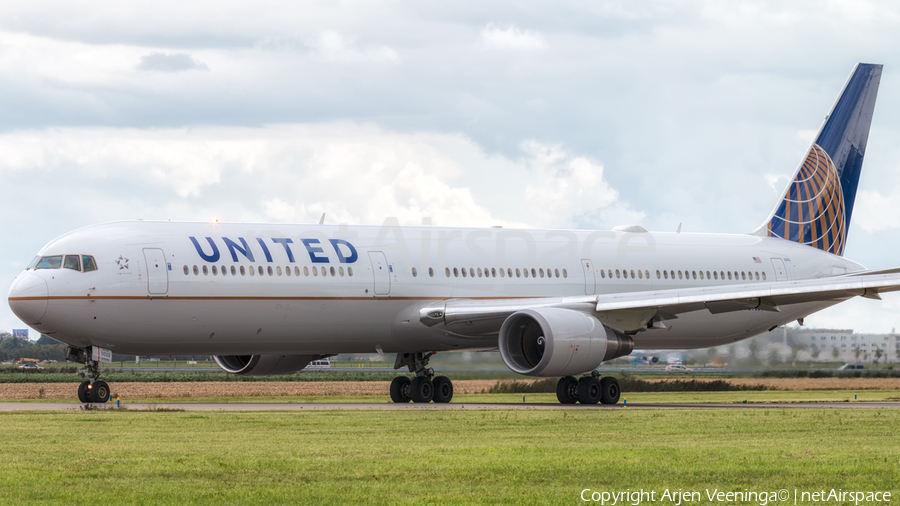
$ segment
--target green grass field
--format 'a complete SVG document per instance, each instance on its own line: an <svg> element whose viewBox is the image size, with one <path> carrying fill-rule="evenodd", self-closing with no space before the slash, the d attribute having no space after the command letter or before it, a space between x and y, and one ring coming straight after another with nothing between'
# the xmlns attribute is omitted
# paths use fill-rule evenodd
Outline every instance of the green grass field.
<svg viewBox="0 0 900 506"><path fill-rule="evenodd" d="M798 489L888 490L897 495L900 476L900 413L894 410L868 409L855 410L766 408L725 410L469 411L386 412L374 411L275 412L175 412L93 411L0 413L0 504L26 504L575 504L584 488L600 491L680 489L702 491L708 488L728 491Z"/></svg>
<svg viewBox="0 0 900 506"><path fill-rule="evenodd" d="M900 401L900 390L814 390L808 391L769 390L761 391L681 392L639 392L625 393L620 403L663 403L758 403L851 402ZM317 396L250 396L218 397L166 397L131 399L125 398L120 400L126 407L130 403L241 403L386 403L391 401L387 395L349 395L337 396L319 395ZM516 394L456 394L453 399L455 404L476 403L523 403L535 403L558 404L555 394L540 393ZM72 397L58 399L0 400L0 402L64 402L77 405L78 401ZM115 403L115 395L111 402Z"/></svg>

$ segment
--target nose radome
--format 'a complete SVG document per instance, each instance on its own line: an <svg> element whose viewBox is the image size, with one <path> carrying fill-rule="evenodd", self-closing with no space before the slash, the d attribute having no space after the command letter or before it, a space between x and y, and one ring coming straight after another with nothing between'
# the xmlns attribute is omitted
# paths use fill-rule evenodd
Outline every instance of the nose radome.
<svg viewBox="0 0 900 506"><path fill-rule="evenodd" d="M47 309L48 286L42 278L31 272L25 272L17 278L9 290L8 299L9 305L13 312L25 323L31 325L40 322Z"/></svg>

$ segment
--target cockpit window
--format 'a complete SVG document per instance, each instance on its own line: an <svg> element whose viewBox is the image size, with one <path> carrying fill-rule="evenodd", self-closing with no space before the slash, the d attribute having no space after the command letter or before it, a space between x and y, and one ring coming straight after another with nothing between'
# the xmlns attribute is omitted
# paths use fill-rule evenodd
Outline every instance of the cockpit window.
<svg viewBox="0 0 900 506"><path fill-rule="evenodd" d="M40 259L40 256L36 256L28 265L25 270L34 268Z"/></svg>
<svg viewBox="0 0 900 506"><path fill-rule="evenodd" d="M84 255L82 256L83 262L83 271L86 272L97 270L97 266L93 256Z"/></svg>
<svg viewBox="0 0 900 506"><path fill-rule="evenodd" d="M34 269L56 269L61 267L62 261L62 255L57 255L55 256L46 256L41 258L36 265Z"/></svg>
<svg viewBox="0 0 900 506"><path fill-rule="evenodd" d="M81 269L80 260L79 256L75 255L66 255L65 258L63 267L69 269L80 271Z"/></svg>

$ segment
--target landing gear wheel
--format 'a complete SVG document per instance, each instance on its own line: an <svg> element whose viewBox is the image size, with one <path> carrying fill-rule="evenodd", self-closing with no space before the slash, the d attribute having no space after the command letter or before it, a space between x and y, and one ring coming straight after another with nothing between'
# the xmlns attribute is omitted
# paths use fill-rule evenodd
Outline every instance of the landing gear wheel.
<svg viewBox="0 0 900 506"><path fill-rule="evenodd" d="M95 381L89 390L90 402L99 403L104 403L108 402L110 395L109 387L107 383L103 381Z"/></svg>
<svg viewBox="0 0 900 506"><path fill-rule="evenodd" d="M575 404L578 400L578 380L574 377L568 376L560 379L557 385L557 397L559 402L563 404Z"/></svg>
<svg viewBox="0 0 900 506"><path fill-rule="evenodd" d="M581 404L597 404L601 399L601 380L593 376L589 376L587 377L583 377L578 383L578 399Z"/></svg>
<svg viewBox="0 0 900 506"><path fill-rule="evenodd" d="M391 400L395 403L409 403L411 399L410 394L410 388L411 380L405 376L397 376L392 381L390 387L390 392Z"/></svg>
<svg viewBox="0 0 900 506"><path fill-rule="evenodd" d="M89 381L85 381L80 383L78 387L78 400L83 403L87 403L91 402L89 398L88 391L88 387L91 383Z"/></svg>
<svg viewBox="0 0 900 506"><path fill-rule="evenodd" d="M445 376L437 376L432 381L434 391L433 400L436 403L448 403L451 401L453 394L453 386L451 380Z"/></svg>
<svg viewBox="0 0 900 506"><path fill-rule="evenodd" d="M605 377L600 380L601 397L600 401L604 404L617 404L621 394L618 380L613 377Z"/></svg>
<svg viewBox="0 0 900 506"><path fill-rule="evenodd" d="M413 402L418 403L427 403L432 401L434 394L434 386L431 380L425 376L418 376L412 380L410 386L410 396Z"/></svg>

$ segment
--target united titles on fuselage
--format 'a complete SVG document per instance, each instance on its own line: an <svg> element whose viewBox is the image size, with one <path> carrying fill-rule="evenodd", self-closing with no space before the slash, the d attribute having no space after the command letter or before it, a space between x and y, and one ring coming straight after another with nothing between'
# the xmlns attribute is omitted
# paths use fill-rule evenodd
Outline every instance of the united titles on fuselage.
<svg viewBox="0 0 900 506"><path fill-rule="evenodd" d="M257 261L251 243L239 236L236 240L226 237L218 238L227 250L233 262L240 262L238 254L253 263ZM266 261L270 263L274 262L268 241L275 247L282 247L290 263L296 262L292 245L297 245L292 238L255 238ZM331 263L332 261L323 244L318 238L299 238L299 242L307 253L312 263ZM348 241L341 239L328 239L338 263L355 263L358 259L358 253L355 247ZM205 261L212 263L218 262L222 257L217 241L211 237L204 237L208 245L202 245L194 236L189 237L199 256Z"/></svg>

